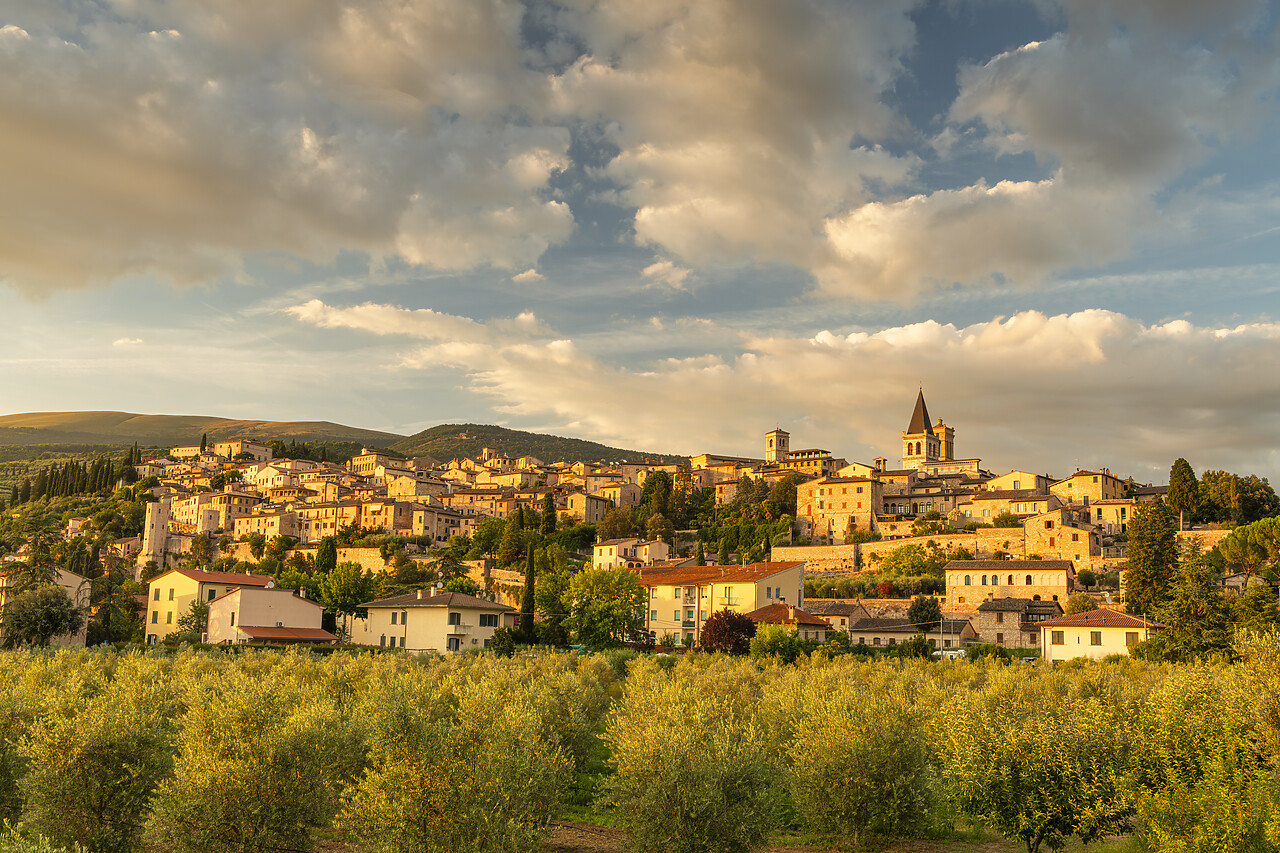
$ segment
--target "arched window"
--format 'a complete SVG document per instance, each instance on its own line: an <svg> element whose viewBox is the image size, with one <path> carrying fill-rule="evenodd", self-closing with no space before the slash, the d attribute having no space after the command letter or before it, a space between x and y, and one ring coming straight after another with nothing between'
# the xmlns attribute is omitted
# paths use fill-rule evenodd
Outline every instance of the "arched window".
<svg viewBox="0 0 1280 853"><path fill-rule="evenodd" d="M1011 573L1008 577L1008 585L1012 586L1013 584L1014 586L1014 577Z"/></svg>
<svg viewBox="0 0 1280 853"><path fill-rule="evenodd" d="M1032 585L1032 577L1029 573L1026 577L1026 582L1025 580L1026 585Z"/></svg>
<svg viewBox="0 0 1280 853"><path fill-rule="evenodd" d="M981 585L987 585L987 577L984 573L981 578Z"/></svg>
<svg viewBox="0 0 1280 853"><path fill-rule="evenodd" d="M971 576L969 575L965 575L964 578L964 584L967 585L971 585Z"/></svg>
<svg viewBox="0 0 1280 853"><path fill-rule="evenodd" d="M1037 601L1041 600L1041 596L1037 594L1038 595L1034 595L1032 600Z"/></svg>

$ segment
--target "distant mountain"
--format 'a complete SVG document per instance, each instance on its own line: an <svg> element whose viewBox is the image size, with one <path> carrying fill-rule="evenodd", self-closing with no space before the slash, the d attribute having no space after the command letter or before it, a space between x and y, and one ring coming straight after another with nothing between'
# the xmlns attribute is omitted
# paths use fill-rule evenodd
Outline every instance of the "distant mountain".
<svg viewBox="0 0 1280 853"><path fill-rule="evenodd" d="M488 447L510 456L532 455L545 463L568 461L650 462L668 464L687 461L688 457L620 449L589 441L527 432L488 425L462 424L447 424L434 427L389 445L391 449L409 456L430 456L444 463L456 458L479 456L483 448Z"/></svg>
<svg viewBox="0 0 1280 853"><path fill-rule="evenodd" d="M401 435L346 426L329 422L281 422L254 420L238 420L201 416L145 415L121 412L47 412L0 416L0 445L63 445L72 444L120 447L133 444L165 446L199 444L202 435L207 435L210 442L240 438L305 442L344 441L359 442L374 447L386 447L405 438Z"/></svg>

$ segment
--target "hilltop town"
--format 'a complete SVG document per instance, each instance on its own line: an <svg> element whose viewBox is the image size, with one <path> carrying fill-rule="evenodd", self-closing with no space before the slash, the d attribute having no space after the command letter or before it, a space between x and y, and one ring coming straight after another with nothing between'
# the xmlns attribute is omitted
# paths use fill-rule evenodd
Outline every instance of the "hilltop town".
<svg viewBox="0 0 1280 853"><path fill-rule="evenodd" d="M1140 506L1165 499L1169 486L1140 484L1101 468L1058 477L1027 470L992 472L977 458L956 455L956 428L930 416L922 389L901 433L897 466L882 457L855 463L820 448L791 449L791 435L780 427L765 433L760 458L703 453L683 463L607 463L508 455L489 447L473 458L410 457L367 448L343 463L280 456L266 443L244 439L170 447L164 454L130 454L128 469L140 517L136 534L103 539L90 516L72 516L59 533L66 543L90 533L131 574L142 637L149 644L189 635L193 608L199 611L199 638L211 642L350 642L444 652L486 647L502 628L533 638L535 624L556 623L548 638L570 639L561 616L576 606L567 584L585 570L631 572L634 587L620 608L624 618L606 632L615 640L700 646L710 617L725 610L794 631L802 641L822 643L833 637L870 649L900 645L923 631L939 651L986 643L1005 648L1045 650L1043 623L1058 624L1070 597L1085 590L1118 631L1094 655L1121 650L1161 627L1153 620L1122 614L1128 530ZM337 614L321 587L335 559L356 569L362 599ZM544 572L560 573L563 589L553 605L525 600L526 583ZM58 567L71 600L86 600L89 584L73 564ZM940 616L923 624L906 613L912 597L936 599ZM1231 531L1202 527L1176 533L1209 549ZM9 562L26 559L20 545Z"/></svg>

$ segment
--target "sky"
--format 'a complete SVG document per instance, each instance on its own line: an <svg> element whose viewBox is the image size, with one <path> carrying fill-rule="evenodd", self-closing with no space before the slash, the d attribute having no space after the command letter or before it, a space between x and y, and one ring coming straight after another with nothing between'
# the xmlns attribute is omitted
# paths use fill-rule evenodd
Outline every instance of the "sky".
<svg viewBox="0 0 1280 853"><path fill-rule="evenodd" d="M763 455L763 433L782 426L796 448L821 447L850 460L897 459L918 388L956 435L956 453L1000 474L1018 467L1063 476L1081 466L1163 483L1175 457L1205 469L1280 476L1280 109L1280 10L1268 0L865 0L346 0L0 0L0 412L100 410L335 422L408 434L442 423L494 423L658 452Z"/></svg>

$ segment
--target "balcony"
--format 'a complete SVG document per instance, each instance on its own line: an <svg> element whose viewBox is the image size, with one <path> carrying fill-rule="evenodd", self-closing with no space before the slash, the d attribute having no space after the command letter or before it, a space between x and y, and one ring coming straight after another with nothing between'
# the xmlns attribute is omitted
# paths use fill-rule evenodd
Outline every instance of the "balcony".
<svg viewBox="0 0 1280 853"><path fill-rule="evenodd" d="M686 619L681 622L681 628L696 628L696 620Z"/></svg>
<svg viewBox="0 0 1280 853"><path fill-rule="evenodd" d="M467 624L449 624L447 627L447 635L468 635L474 632L474 626Z"/></svg>

